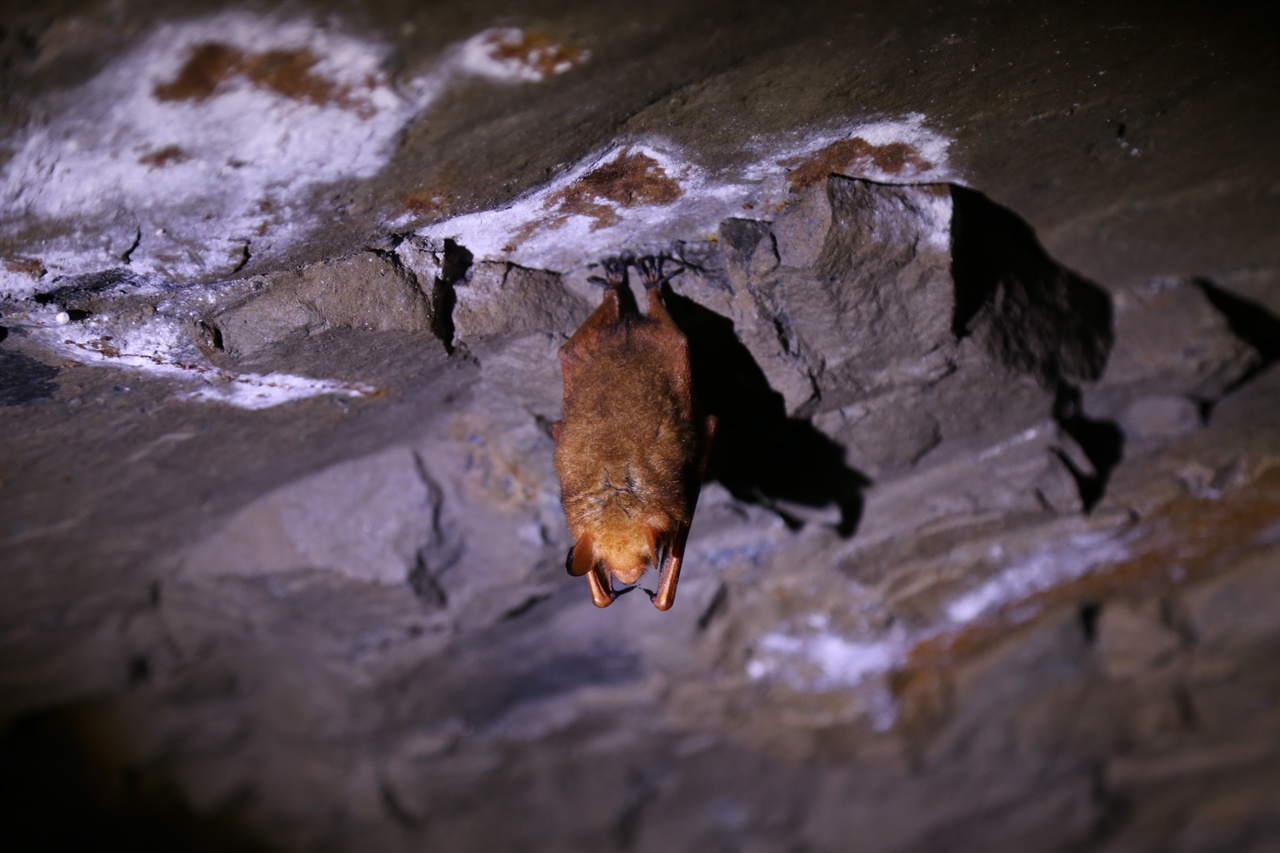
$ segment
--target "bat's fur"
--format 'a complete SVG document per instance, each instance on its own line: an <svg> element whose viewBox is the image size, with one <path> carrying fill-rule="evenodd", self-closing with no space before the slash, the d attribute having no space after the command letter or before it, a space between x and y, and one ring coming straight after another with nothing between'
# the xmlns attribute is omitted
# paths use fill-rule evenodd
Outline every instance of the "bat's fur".
<svg viewBox="0 0 1280 853"><path fill-rule="evenodd" d="M556 425L555 465L560 479L563 508L575 545L569 570L575 575L594 571L606 591L604 599L592 594L600 607L613 600L610 576L625 584L634 584L651 564L677 575L716 421L699 413L692 386L687 341L662 304L657 262L644 258L636 263L645 279L648 298L648 316L625 308L617 288L625 286L625 262L613 262L602 303L560 350L564 379L563 420ZM663 610L674 598L674 575L667 596L654 602Z"/></svg>

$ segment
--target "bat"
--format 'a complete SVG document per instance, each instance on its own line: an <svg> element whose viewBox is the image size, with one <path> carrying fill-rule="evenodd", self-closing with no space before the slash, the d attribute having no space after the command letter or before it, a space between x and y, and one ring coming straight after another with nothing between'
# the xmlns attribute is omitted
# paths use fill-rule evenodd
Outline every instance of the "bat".
<svg viewBox="0 0 1280 853"><path fill-rule="evenodd" d="M688 342L662 302L662 286L682 269L663 276L664 257L615 257L604 260L605 277L590 279L605 288L602 302L559 350L564 382L563 417L551 426L563 508L574 543L565 562L571 576L587 576L593 604L604 608L635 585L650 565L659 569L658 589L649 595L656 608L665 611L673 605L688 534L716 427L716 417L700 412L692 383ZM646 289L648 314L640 314L633 301L620 298L621 289L628 288L627 267L634 264ZM614 590L613 580L630 587Z"/></svg>

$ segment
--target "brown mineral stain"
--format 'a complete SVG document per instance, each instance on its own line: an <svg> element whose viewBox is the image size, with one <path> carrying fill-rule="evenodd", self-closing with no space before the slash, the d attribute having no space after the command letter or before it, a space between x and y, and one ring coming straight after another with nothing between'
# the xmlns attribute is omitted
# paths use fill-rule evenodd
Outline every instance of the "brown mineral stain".
<svg viewBox="0 0 1280 853"><path fill-rule="evenodd" d="M626 147L611 160L591 170L569 185L549 195L543 202L543 209L552 213L548 217L527 222L518 228L503 249L508 253L539 230L560 228L572 214L586 216L595 220L591 227L593 231L614 225L621 221L617 209L645 205L663 205L672 203L684 193L679 183L667 174L654 158Z"/></svg>
<svg viewBox="0 0 1280 853"><path fill-rule="evenodd" d="M519 31L497 31L488 36L485 43L486 50L490 57L498 61L513 61L534 71L544 78L553 74L565 72L585 60L585 52L579 48L558 43L543 33Z"/></svg>
<svg viewBox="0 0 1280 853"><path fill-rule="evenodd" d="M787 177L793 189L804 189L826 179L830 174L840 174L870 167L892 175L899 175L908 170L922 172L932 168L932 164L922 158L913 146L900 142L876 146L859 137L849 139L838 141L807 155L780 160L777 164L787 168Z"/></svg>
<svg viewBox="0 0 1280 853"><path fill-rule="evenodd" d="M639 205L664 205L672 203L683 194L679 183L668 175L655 159L642 152L634 152L627 146L612 160L593 169L568 186L550 195L544 203L544 209L552 210L564 217L576 214L596 218L594 230L618 223L617 207L627 208Z"/></svg>
<svg viewBox="0 0 1280 853"><path fill-rule="evenodd" d="M345 87L338 86L329 80L311 72L320 59L307 48L291 50L273 50L254 56L248 56L245 66L245 74L255 84L271 90L291 99L310 102L317 105L337 104L342 105L347 93Z"/></svg>
<svg viewBox="0 0 1280 853"><path fill-rule="evenodd" d="M256 53L249 53L225 44L212 42L195 46L173 80L155 85L154 94L160 101L203 101L215 96L226 83L236 77L242 77L255 86L272 91L284 97L321 106L331 105L353 110L365 117L373 110L368 103L353 96L349 86L336 83L312 70L321 58L307 47L286 50L280 49Z"/></svg>
<svg viewBox="0 0 1280 853"><path fill-rule="evenodd" d="M157 99L163 101L190 100L201 101L211 97L219 85L238 71L244 60L244 53L227 45L216 43L206 43L193 48L188 58L173 80L167 83L157 84L153 92Z"/></svg>
<svg viewBox="0 0 1280 853"><path fill-rule="evenodd" d="M1280 518L1280 467L1272 467L1239 492L1217 499L1186 496L1170 502L1142 520L1127 545L1129 557L1100 565L1078 578L1006 604L992 616L934 636L914 646L904 665L890 677L891 688L907 709L936 705L939 685L946 685L945 672L954 664L989 649L1061 605L1077 605L1122 597L1144 597L1210 577L1231 567L1250 552L1275 537Z"/></svg>
<svg viewBox="0 0 1280 853"><path fill-rule="evenodd" d="M13 273L25 275L35 278L43 277L47 271L40 259L15 255L5 257L3 261L5 269Z"/></svg>
<svg viewBox="0 0 1280 853"><path fill-rule="evenodd" d="M543 226L556 227L563 223L565 217L559 217L554 220L547 222L539 220L534 220L524 223L512 234L510 239L502 248L503 252L512 252L522 243Z"/></svg>
<svg viewBox="0 0 1280 853"><path fill-rule="evenodd" d="M180 147L176 145L170 145L147 153L138 159L139 164L162 168L172 163L184 162L189 158L186 152Z"/></svg>
<svg viewBox="0 0 1280 853"><path fill-rule="evenodd" d="M411 193L404 198L403 203L405 210L417 216L429 216L441 214L449 207L450 200L444 195L434 190L426 189Z"/></svg>
<svg viewBox="0 0 1280 853"><path fill-rule="evenodd" d="M110 343L112 336L102 336L101 338L88 342L88 347L93 350L107 357L114 358L118 358L121 354L121 350L114 344Z"/></svg>

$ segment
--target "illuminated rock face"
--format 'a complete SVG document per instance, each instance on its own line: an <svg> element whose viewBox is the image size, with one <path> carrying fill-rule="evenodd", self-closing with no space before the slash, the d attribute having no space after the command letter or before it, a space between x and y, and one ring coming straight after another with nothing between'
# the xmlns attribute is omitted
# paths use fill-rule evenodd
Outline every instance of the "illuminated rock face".
<svg viewBox="0 0 1280 853"><path fill-rule="evenodd" d="M1186 6L1183 18L1105 6L1084 25L1065 6L947 11L889 5L827 12L662 5L632 21L569 1L533 22L466 9L369 4L360 23L301 6L288 17L206 7L170 20L86 3L53 18L3 11L0 170L0 782L0 840L16 849L176 849L507 850L1263 850L1280 842L1275 796L1280 644L1280 269L1271 150L1272 21L1220 25L1213 6ZM562 395L556 351L598 301L594 264L624 251L664 253L685 262L666 303L688 336L699 397L720 423L674 610L661 614L636 593L599 612L563 569L567 546L549 437Z"/></svg>

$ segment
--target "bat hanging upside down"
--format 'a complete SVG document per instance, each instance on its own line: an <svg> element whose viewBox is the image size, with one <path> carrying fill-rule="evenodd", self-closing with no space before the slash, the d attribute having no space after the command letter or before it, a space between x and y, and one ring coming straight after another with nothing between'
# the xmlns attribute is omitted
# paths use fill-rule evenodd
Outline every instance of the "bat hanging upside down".
<svg viewBox="0 0 1280 853"><path fill-rule="evenodd" d="M594 605L605 608L618 596L611 580L633 586L650 565L659 569L658 590L650 595L656 608L667 611L674 601L685 546L716 425L716 417L701 414L693 393L687 340L670 316L662 301L662 286L674 273L662 275L663 258L609 258L604 262L605 278L591 278L605 288L603 301L559 351L564 379L563 419L553 424L555 461L568 528L575 541L565 564L571 576L587 575ZM648 314L641 315L632 302L620 300L620 289L627 287L627 266L634 263L647 291Z"/></svg>

